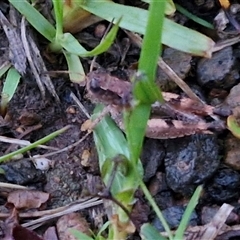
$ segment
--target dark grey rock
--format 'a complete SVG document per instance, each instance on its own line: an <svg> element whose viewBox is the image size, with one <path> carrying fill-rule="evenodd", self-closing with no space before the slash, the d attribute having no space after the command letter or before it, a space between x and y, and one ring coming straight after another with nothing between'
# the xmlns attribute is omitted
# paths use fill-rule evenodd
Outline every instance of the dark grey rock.
<svg viewBox="0 0 240 240"><path fill-rule="evenodd" d="M200 59L198 63L197 69L198 83L203 86L205 86L209 88L215 87L224 88L229 88L236 84L238 79L239 79L239 68L235 58L233 55L233 52L232 47L227 47L215 53L213 53L212 58L209 59L205 58Z"/></svg>
<svg viewBox="0 0 240 240"><path fill-rule="evenodd" d="M187 207L179 206L175 206L166 209L162 211L162 213L170 228L173 229L177 228L179 225L183 215L186 208ZM198 223L198 217L195 211L194 210L190 218L190 220L188 226L196 226ZM157 217L155 217L152 223L157 229L159 231L164 231L164 229L160 221Z"/></svg>
<svg viewBox="0 0 240 240"><path fill-rule="evenodd" d="M0 167L5 171L5 175L4 176L7 181L11 183L23 185L35 183L40 183L38 182L44 183L46 180L45 174L40 170L37 170L33 164L29 159L23 159L16 161L12 161L1 165Z"/></svg>
<svg viewBox="0 0 240 240"><path fill-rule="evenodd" d="M217 171L217 172L211 180L206 186L206 192L207 196L209 196L214 200L221 203L228 202L235 199L238 199L240 194L239 195L240 185L240 174L236 171L229 168L222 168Z"/></svg>
<svg viewBox="0 0 240 240"><path fill-rule="evenodd" d="M211 134L196 134L191 136L182 138L173 139L167 141L165 162L166 180L168 185L173 191L181 193L188 196L192 194L196 186L203 182L207 179L211 177L218 167L220 162L218 154L219 148L217 144L217 140L215 136Z"/></svg>
<svg viewBox="0 0 240 240"><path fill-rule="evenodd" d="M162 144L159 140L151 139L146 139L145 143L144 144L143 150L141 158L143 164L144 172L144 181L147 181L156 174L158 168L163 162L163 161L165 154L165 150Z"/></svg>

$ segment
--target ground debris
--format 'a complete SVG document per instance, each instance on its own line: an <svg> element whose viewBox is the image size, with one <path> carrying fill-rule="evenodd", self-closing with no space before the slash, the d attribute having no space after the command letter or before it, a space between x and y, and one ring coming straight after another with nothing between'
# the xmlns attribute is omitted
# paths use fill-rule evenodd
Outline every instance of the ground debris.
<svg viewBox="0 0 240 240"><path fill-rule="evenodd" d="M57 229L59 237L60 240L74 240L76 239L72 233L71 234L70 229L74 229L79 231L88 235L90 235L90 230L89 232L90 227L86 220L78 213L71 213L66 215L65 215L60 218L57 223Z"/></svg>
<svg viewBox="0 0 240 240"><path fill-rule="evenodd" d="M21 239L28 240L43 240L43 238L39 237L36 233L21 226L18 222L18 213L16 209L13 209L12 213L4 222L0 224L0 226L3 232L2 240L23 240Z"/></svg>
<svg viewBox="0 0 240 240"><path fill-rule="evenodd" d="M49 199L49 195L50 194L39 191L22 190L18 190L11 192L8 196L7 203L13 204L16 209L25 209L38 208L43 204Z"/></svg>
<svg viewBox="0 0 240 240"><path fill-rule="evenodd" d="M239 232L240 227L235 226L231 227L228 226L224 224L232 210L233 210L233 206L232 206L228 204L223 204L214 217L211 222L203 226L200 226L188 227L185 232L184 236L184 240L207 240L205 239L212 240L217 239L217 236L224 234L229 231L230 231L235 228L237 228ZM165 233L160 233L164 236L167 236L167 233L163 232ZM218 238L221 239L223 238Z"/></svg>
<svg viewBox="0 0 240 240"><path fill-rule="evenodd" d="M26 73L26 56L21 39L20 33L19 28L20 30L20 27L16 27L11 23L8 20L3 14L0 10L0 22L7 37L9 42L9 57L11 61L11 62L17 71L23 75ZM9 11L12 12L12 15L16 13L16 11Z"/></svg>

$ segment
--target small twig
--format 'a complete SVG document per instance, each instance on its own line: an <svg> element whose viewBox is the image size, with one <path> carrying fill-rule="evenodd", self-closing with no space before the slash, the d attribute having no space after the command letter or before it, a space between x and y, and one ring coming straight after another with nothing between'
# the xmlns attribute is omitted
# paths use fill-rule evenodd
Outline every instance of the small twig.
<svg viewBox="0 0 240 240"><path fill-rule="evenodd" d="M90 118L90 116L86 109L76 96L72 91L70 94L70 96L75 102L79 107L84 114L85 114L87 118Z"/></svg>
<svg viewBox="0 0 240 240"><path fill-rule="evenodd" d="M44 85L45 85L47 89L52 95L59 104L60 100L56 92L53 84L48 74L43 75L45 76L41 76L39 75L43 72L47 72L47 70L39 50L32 37L29 33L26 37L26 32L25 19L23 16L21 23L21 36L24 48L25 48L26 53L28 61L37 83L43 98L44 98L45 94L45 89Z"/></svg>
<svg viewBox="0 0 240 240"><path fill-rule="evenodd" d="M163 61L161 57L159 57L158 65L170 79L176 83L189 97L190 98L204 105L204 104L201 99L197 96L187 84L174 72L170 66ZM129 37L137 46L141 48L142 44L142 38L139 36L128 31L125 31L126 33Z"/></svg>
<svg viewBox="0 0 240 240"><path fill-rule="evenodd" d="M91 133L92 132L89 132L86 134L79 140L73 144L70 145L64 148L57 151L56 151L49 153L41 155L41 157L49 157L56 154L62 153L62 152L70 150L74 147L75 147L85 140Z"/></svg>
<svg viewBox="0 0 240 240"><path fill-rule="evenodd" d="M11 138L4 136L0 136L0 142L10 143L12 144L16 144L22 146L27 146L31 144L31 142L26 140L22 140L13 138ZM59 149L54 147L43 145L39 145L36 147L40 148L52 150L59 150Z"/></svg>
<svg viewBox="0 0 240 240"><path fill-rule="evenodd" d="M37 84L39 88L43 99L45 98L45 94L46 94L44 85L43 84L34 63L32 59L31 53L28 41L27 42L26 32L25 17L23 17L21 23L21 36L22 42L26 55L28 61L33 74L36 80Z"/></svg>
<svg viewBox="0 0 240 240"><path fill-rule="evenodd" d="M236 36L236 37L229 39L228 39L221 41L217 42L213 48L213 50L211 51L216 52L226 47L231 46L239 42L240 42L240 36Z"/></svg>
<svg viewBox="0 0 240 240"><path fill-rule="evenodd" d="M71 203L71 206L63 207L51 210L43 211L41 212L44 213L43 217L40 218L35 220L30 221L27 223L22 224L23 227L28 227L32 226L36 224L43 223L54 218L62 216L66 214L67 214L81 210L91 207L99 205L103 203L104 202L100 199L95 197L87 200L86 201L81 203L77 203L73 205ZM19 214L19 218L20 217L24 214ZM28 213L29 215L30 218L30 213ZM32 214L33 216L33 213Z"/></svg>
<svg viewBox="0 0 240 240"><path fill-rule="evenodd" d="M8 183L0 182L0 188L4 188L19 189L29 189L27 187L15 184Z"/></svg>
<svg viewBox="0 0 240 240"><path fill-rule="evenodd" d="M105 38L110 29L113 24L114 18L111 23L110 23L105 31L103 36L100 42L101 43ZM97 56L96 54L93 58L93 61L92 59L90 67L89 72L93 71L94 64L96 60Z"/></svg>
<svg viewBox="0 0 240 240"><path fill-rule="evenodd" d="M201 103L204 104L202 100L198 97L186 83L179 77L178 76L172 69L169 65L165 63L161 57L160 57L158 62L158 66L172 79L170 80L173 80L191 99Z"/></svg>
<svg viewBox="0 0 240 240"><path fill-rule="evenodd" d="M40 156L43 157L49 157L53 155L61 153L65 151L67 151L73 148L74 147L75 147L85 140L91 133L91 131L90 131L86 133L81 139L74 143L60 150L53 152L42 155ZM106 106L108 107L105 107L101 113L91 124L91 126L89 130L93 129L102 119L103 117L109 113L110 113L111 106Z"/></svg>
<svg viewBox="0 0 240 240"><path fill-rule="evenodd" d="M20 139L27 135L33 131L40 129L42 126L41 124L38 124L30 127L25 131L21 134L20 135L18 138ZM5 152L5 154L6 154L12 151L13 148L16 147L16 144L12 144L12 146L11 144Z"/></svg>
<svg viewBox="0 0 240 240"><path fill-rule="evenodd" d="M18 27L14 27L8 20L0 10L0 23L8 39L9 43L9 48L10 50L9 57L11 60L11 62L14 66L17 71L22 74L25 74L26 70L26 54L24 50L23 44L19 34L19 29ZM14 14L13 10L12 12L11 10L11 14Z"/></svg>

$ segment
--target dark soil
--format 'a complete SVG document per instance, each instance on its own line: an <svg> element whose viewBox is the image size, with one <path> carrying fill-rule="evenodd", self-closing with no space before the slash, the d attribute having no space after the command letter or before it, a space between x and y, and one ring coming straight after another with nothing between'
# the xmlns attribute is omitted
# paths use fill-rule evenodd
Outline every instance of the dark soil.
<svg viewBox="0 0 240 240"><path fill-rule="evenodd" d="M161 140L145 139L142 157L145 173L144 179L151 192L173 229L177 227L184 211L187 199L192 195L196 186L203 183L205 187L204 193L196 210L193 214L190 224L195 225L207 224L202 220L203 210L209 220L214 216L213 209L217 209L224 203L230 203L235 207L234 211L235 217L229 224L234 225L239 224L240 170L225 164L224 160L226 152L225 143L228 131L220 133L208 134L196 134L191 136L168 140ZM59 97L59 102L48 90L44 99L27 65L26 73L22 77L16 92L8 107L5 120L0 121L0 135L13 138L20 138L33 142L67 125L71 125L71 129L45 144L58 149L62 149L73 144L83 137L87 133L81 131L81 125L88 119L70 95L72 91L91 115L95 105L86 97L85 86L79 86L70 82L66 73L55 73L51 78L56 92ZM55 155L49 157L52 165L48 171L37 170L31 160L31 156L50 153L52 150L37 148L23 155L21 160L10 161L1 165L6 174L1 176L1 182L5 182L23 185L50 193L51 197L46 209L51 209L68 204L90 194L94 196L103 187L99 176L98 159L92 135L89 135L86 139L74 147ZM229 47L218 53L223 60L216 57L221 66L209 62L204 65L205 59L195 58L188 55L185 62L190 69L181 76L210 104L220 104L228 94L231 88L239 82L239 44L235 44L233 47ZM126 43L130 41L124 32L120 30L117 39L109 51L97 57L96 64L117 76L124 77L138 60L140 49L130 43L125 58L122 53ZM48 71L53 71L67 69L63 56L47 52L47 42L32 29L28 29L34 36ZM199 5L198 1L176 1L193 13L211 22L220 9L218 4L209 0ZM88 28L77 34L78 39L86 48L90 49L96 46L100 40L95 34L99 23L107 26L107 22L103 21ZM9 59L8 41L1 27L0 32L0 54L3 62ZM162 232L162 227L149 207L145 207L144 217L138 216L141 220L151 222ZM0 143L0 156L18 149L15 145ZM185 25L207 34L206 30L191 21L186 20ZM83 211L86 218L94 225L94 218L89 211ZM7 18L9 11L8 5L0 3L0 7ZM92 59L84 59L83 63L87 74ZM215 65L214 72L216 79L209 77L207 66L212 69ZM169 59L168 47L164 46L163 58ZM146 202L140 193L139 201L143 206L147 206ZM180 22L184 18L177 12L175 19ZM6 195L2 194L0 203L5 205ZM179 89L174 86L172 91L179 93ZM31 127L40 124L36 131ZM174 65L179 59L172 59ZM0 90L3 86L3 81L0 81ZM22 137L22 133L28 131L30 132ZM83 156L87 152L87 161ZM92 226L94 230L99 226ZM167 85L167 91L171 91ZM209 215L205 213L209 210Z"/></svg>

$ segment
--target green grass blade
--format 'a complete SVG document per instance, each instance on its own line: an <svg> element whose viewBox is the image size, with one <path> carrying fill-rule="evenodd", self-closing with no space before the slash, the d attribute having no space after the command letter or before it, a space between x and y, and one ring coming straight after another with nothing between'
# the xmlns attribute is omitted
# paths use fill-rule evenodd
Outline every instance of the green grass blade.
<svg viewBox="0 0 240 240"><path fill-rule="evenodd" d="M74 54L79 56L83 56L85 54L89 52L78 42L78 40L70 33L64 33L62 37L63 38L58 39L59 44L69 53Z"/></svg>
<svg viewBox="0 0 240 240"><path fill-rule="evenodd" d="M70 52L63 51L65 57L67 61L68 68L70 80L75 83L79 83L85 80L85 73L81 62L78 56L74 54L68 53Z"/></svg>
<svg viewBox="0 0 240 240"><path fill-rule="evenodd" d="M205 20L198 17L191 13L181 6L177 4L175 4L176 8L179 12L183 14L190 19L195 22L201 25L211 29L214 29L214 26L210 23L206 21Z"/></svg>
<svg viewBox="0 0 240 240"><path fill-rule="evenodd" d="M181 221L179 225L177 230L176 230L174 240L183 239L183 236L188 224L188 223L193 211L198 203L203 187L201 185L197 187L193 195L190 200L186 209L184 213Z"/></svg>
<svg viewBox="0 0 240 240"><path fill-rule="evenodd" d="M10 0L9 2L24 16L25 16L29 23L41 34L47 39L51 42L54 40L56 34L56 30L55 29L45 17L41 14L30 4L25 0L20 0L22 1L16 0Z"/></svg>
<svg viewBox="0 0 240 240"><path fill-rule="evenodd" d="M144 74L139 73L132 78L133 84L133 94L136 99L141 103L145 104L149 104L153 103L157 101L163 102L163 99L161 91L157 85L157 84L153 82L148 80L148 77ZM147 92L146 90L147 88Z"/></svg>
<svg viewBox="0 0 240 240"><path fill-rule="evenodd" d="M78 240L95 240L91 237L90 237L87 235L75 229L71 229L69 230L74 237Z"/></svg>
<svg viewBox="0 0 240 240"><path fill-rule="evenodd" d="M8 71L7 76L2 90L2 94L6 95L8 98L8 103L11 100L16 90L19 83L21 77L19 73L13 68L12 68Z"/></svg>
<svg viewBox="0 0 240 240"><path fill-rule="evenodd" d="M136 164L139 158L142 148L143 140L145 135L146 127L147 122L149 118L151 109L151 105L147 104L140 104L134 108L133 111L126 111L124 114L124 118L125 130L129 147L131 154L131 160Z"/></svg>
<svg viewBox="0 0 240 240"><path fill-rule="evenodd" d="M160 235L160 234L155 227L154 228L151 224L147 223L146 223L141 226L140 234L142 239L145 240L166 240L168 239L164 237Z"/></svg>
<svg viewBox="0 0 240 240"><path fill-rule="evenodd" d="M138 8L119 4L106 0L97 1L95 0L88 0L81 4L79 4L82 8L94 14L111 22L113 18L117 19L122 18L119 26L128 30L142 34L145 34L147 23L148 15L148 11L143 9ZM199 56L210 57L212 53L212 49L215 43L209 38L204 35L185 27L170 20L166 18L164 20L163 30L162 43L173 48Z"/></svg>
<svg viewBox="0 0 240 240"><path fill-rule="evenodd" d="M105 116L101 121L94 129L93 134L94 132L94 139L95 143L98 153L100 170L103 176L103 180L105 184L107 184L111 173L111 169L103 169L107 166L111 167L112 162L115 157L119 155L122 155L129 159L130 156L127 143L125 138L122 132L116 125L114 121L108 116ZM113 183L113 190L114 195L122 189L125 176L118 172ZM94 120L103 109L100 105L95 108L93 118ZM105 171L103 174L103 170Z"/></svg>
<svg viewBox="0 0 240 240"><path fill-rule="evenodd" d="M98 55L108 50L109 48L112 44L116 36L118 29L119 20L112 28L103 40L97 47L90 51L88 51L82 47L78 41L69 33L66 33L64 34L62 39L59 39L60 41L61 46L68 52L82 57L88 57Z"/></svg>
<svg viewBox="0 0 240 240"><path fill-rule="evenodd" d="M53 4L55 16L56 24L56 39L60 39L58 38L61 37L63 33L63 2L60 0L53 0L52 2Z"/></svg>
<svg viewBox="0 0 240 240"><path fill-rule="evenodd" d="M8 154L1 157L0 158L0 163L4 162L5 161L9 160L14 156L18 154L22 154L32 149L37 147L37 146L45 143L56 137L60 134L64 132L70 128L70 126L67 126L63 128L54 132L39 140L29 145L18 150Z"/></svg>
<svg viewBox="0 0 240 240"><path fill-rule="evenodd" d="M158 59L162 49L161 48L161 39L163 32L163 24L165 4L165 1L161 0L163 1L153 1L150 5L147 27L145 33L143 40L142 48L140 56L139 65L139 70L146 74L150 82L154 82L156 73Z"/></svg>
<svg viewBox="0 0 240 240"><path fill-rule="evenodd" d="M168 234L168 236L169 240L173 240L173 236L172 234L169 226L163 215L157 205L143 181L140 181L140 186L146 198L153 209L157 216L161 222L165 230Z"/></svg>
<svg viewBox="0 0 240 240"><path fill-rule="evenodd" d="M138 160L141 152L143 141L145 134L146 125L150 115L151 107L151 103L157 100L162 99L161 93L158 91L159 97L156 93L156 99L149 98L148 92L154 97L154 94L152 94L151 89L157 88L154 82L156 72L157 64L158 59L161 51L161 37L163 22L165 1L153 1L150 5L149 12L149 19L145 35L143 41L142 48L140 56L139 65L139 69L140 73L144 73L144 79L137 79L133 89L134 97L138 103L132 110L126 111L124 119L125 129L130 150L131 154L131 160L136 163Z"/></svg>
<svg viewBox="0 0 240 240"><path fill-rule="evenodd" d="M174 2L171 0L166 0L165 13L166 15L170 15L175 14L173 13L177 10L176 9ZM152 1L150 0L141 0L144 2L149 3Z"/></svg>
<svg viewBox="0 0 240 240"><path fill-rule="evenodd" d="M141 178L143 174L142 164L139 160L137 164L133 165L131 161L129 160L130 156L128 145L123 133L116 125L114 121L108 116L105 116L101 121L93 130L95 144L98 152L100 169L103 181L107 185L109 180L112 173L113 165L118 156L125 156L125 159L119 163L111 188L111 192L114 197L121 202L124 206L130 210L132 206L134 197L134 193L139 185L138 178L136 175L136 171ZM122 209L118 207L115 213L119 215L120 221L127 221L128 218L125 213ZM94 119L103 111L103 107L99 105L95 108L93 118Z"/></svg>

